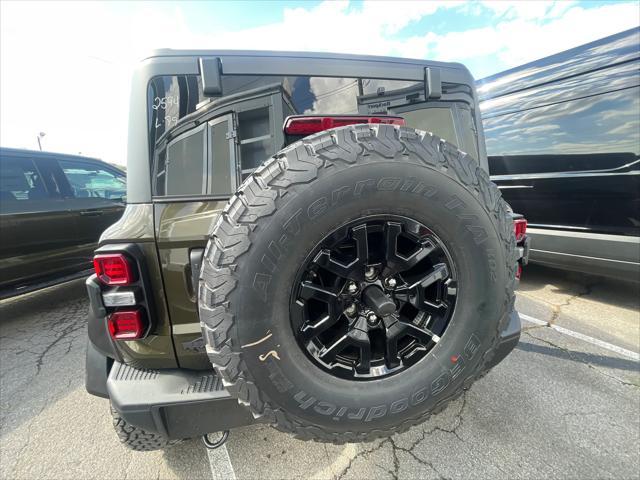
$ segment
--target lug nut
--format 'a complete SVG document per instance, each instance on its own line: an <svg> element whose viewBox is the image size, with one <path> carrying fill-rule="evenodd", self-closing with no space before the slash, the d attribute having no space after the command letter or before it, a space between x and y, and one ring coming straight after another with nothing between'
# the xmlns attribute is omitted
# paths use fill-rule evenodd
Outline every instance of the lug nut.
<svg viewBox="0 0 640 480"><path fill-rule="evenodd" d="M395 278L392 277L385 280L385 284L387 287L392 289L396 287L397 286L397 282Z"/></svg>
<svg viewBox="0 0 640 480"><path fill-rule="evenodd" d="M376 269L373 267L368 267L366 270L365 274L365 278L368 280L374 280L377 274Z"/></svg>
<svg viewBox="0 0 640 480"><path fill-rule="evenodd" d="M347 292L351 294L355 294L358 290L358 286L353 282L350 282L347 287Z"/></svg>
<svg viewBox="0 0 640 480"><path fill-rule="evenodd" d="M355 304L353 303L352 303L345 309L345 313L349 316L354 316L357 312L357 308Z"/></svg>
<svg viewBox="0 0 640 480"><path fill-rule="evenodd" d="M374 326L377 324L378 320L378 319L377 315L373 313L369 313L367 317L367 321L370 326Z"/></svg>

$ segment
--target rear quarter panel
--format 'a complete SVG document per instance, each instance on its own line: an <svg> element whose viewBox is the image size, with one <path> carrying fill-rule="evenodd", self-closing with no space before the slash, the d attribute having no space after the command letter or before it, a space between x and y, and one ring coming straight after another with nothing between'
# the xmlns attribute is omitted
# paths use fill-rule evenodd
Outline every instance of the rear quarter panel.
<svg viewBox="0 0 640 480"><path fill-rule="evenodd" d="M171 318L176 353L180 367L199 369L209 368L210 364L204 349L197 308L197 292L198 284L194 285L190 261L190 250L205 247L211 226L226 204L226 200L217 201L208 200L165 203L154 204L154 213L156 221L158 254L164 282L169 314Z"/></svg>

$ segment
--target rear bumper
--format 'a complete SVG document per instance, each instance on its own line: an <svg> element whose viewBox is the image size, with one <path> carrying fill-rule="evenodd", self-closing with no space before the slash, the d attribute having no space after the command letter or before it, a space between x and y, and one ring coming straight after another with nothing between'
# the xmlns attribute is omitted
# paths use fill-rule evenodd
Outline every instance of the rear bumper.
<svg viewBox="0 0 640 480"><path fill-rule="evenodd" d="M506 328L501 332L498 345L495 350L494 356L490 361L486 369L492 368L505 359L508 354L515 348L519 341L521 333L521 321L517 311L513 310L510 314L508 323Z"/></svg>
<svg viewBox="0 0 640 480"><path fill-rule="evenodd" d="M88 393L110 399L112 406L125 421L146 431L162 435L169 439L189 438L251 424L254 420L250 412L239 404L224 388L221 381L212 370L202 371L182 369L153 369L135 368L127 364L109 336L106 324L106 312L102 300L100 287L93 275L85 282L91 306L88 316L88 338L85 368L85 386Z"/></svg>
<svg viewBox="0 0 640 480"><path fill-rule="evenodd" d="M109 398L107 387L107 380L113 363L113 359L106 356L95 347L90 338L87 343L86 351L85 370L85 387L88 393L104 398Z"/></svg>
<svg viewBox="0 0 640 480"><path fill-rule="evenodd" d="M147 431L157 433L171 439L189 438L255 423L252 414L224 389L221 379L212 371L193 371L177 369L158 370L138 369L115 361L110 371L107 381L106 388L113 407L126 421Z"/></svg>
<svg viewBox="0 0 640 480"><path fill-rule="evenodd" d="M112 362L97 351L89 341L87 357L87 390L93 394L109 398L114 408L125 421L149 432L157 433L171 439L189 438L252 424L255 420L249 410L240 405L223 386L221 380L214 371L196 371L181 369L168 369L156 370L135 368L116 361ZM510 315L508 325L502 333L494 355L487 366L488 370L501 362L516 346L520 337L521 325L518 313L514 310Z"/></svg>

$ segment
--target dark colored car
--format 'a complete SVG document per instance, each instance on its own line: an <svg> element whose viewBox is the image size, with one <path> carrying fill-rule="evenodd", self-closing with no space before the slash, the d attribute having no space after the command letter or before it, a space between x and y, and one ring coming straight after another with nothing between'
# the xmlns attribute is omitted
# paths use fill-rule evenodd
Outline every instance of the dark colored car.
<svg viewBox="0 0 640 480"><path fill-rule="evenodd" d="M0 296L11 296L91 269L93 253L102 232L122 216L126 192L126 177L122 171L99 160L78 156L5 148L0 148Z"/></svg>
<svg viewBox="0 0 640 480"><path fill-rule="evenodd" d="M127 207L121 219L103 233L95 258L96 273L86 281L92 309L88 320L87 391L110 399L116 429L124 444L139 451L161 448L173 440L225 430L255 422L267 422L300 438L337 442L369 440L409 428L458 396L515 348L520 334L520 320L513 306L518 260L526 261L526 222L513 214L490 179L473 78L463 65L393 58L307 53L161 50L144 60L133 77L128 142Z"/></svg>
<svg viewBox="0 0 640 480"><path fill-rule="evenodd" d="M529 223L528 232L532 239L531 261L555 267L640 281L640 29L636 28L492 76L478 82L491 177L514 210L525 215Z"/></svg>

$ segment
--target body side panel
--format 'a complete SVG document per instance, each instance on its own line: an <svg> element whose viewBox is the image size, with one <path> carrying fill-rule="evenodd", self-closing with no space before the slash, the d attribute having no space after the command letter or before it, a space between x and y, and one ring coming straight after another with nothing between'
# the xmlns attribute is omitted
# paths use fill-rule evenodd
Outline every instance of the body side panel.
<svg viewBox="0 0 640 480"><path fill-rule="evenodd" d="M640 237L608 235L535 228L530 228L527 233L531 236L533 247L530 252L530 261L552 267L557 267L580 272L603 275L615 278L640 282Z"/></svg>
<svg viewBox="0 0 640 480"><path fill-rule="evenodd" d="M615 45L607 50L600 41L600 50L594 53L593 48L583 48L584 52L602 56L604 51L610 52L611 66L576 74L570 78L549 83L522 85L522 90L487 100L482 103L491 177L499 186L504 197L517 212L524 214L533 228L633 236L640 236L640 129L637 121L640 95L640 60L637 56L622 63L614 61ZM640 40L637 30L621 37L627 46L633 41L637 50ZM603 250L601 257L614 259L615 253ZM510 75L492 77L496 84ZM622 40L615 35L611 41L619 44ZM533 249L538 249L534 239ZM538 63L545 64L545 58Z"/></svg>

